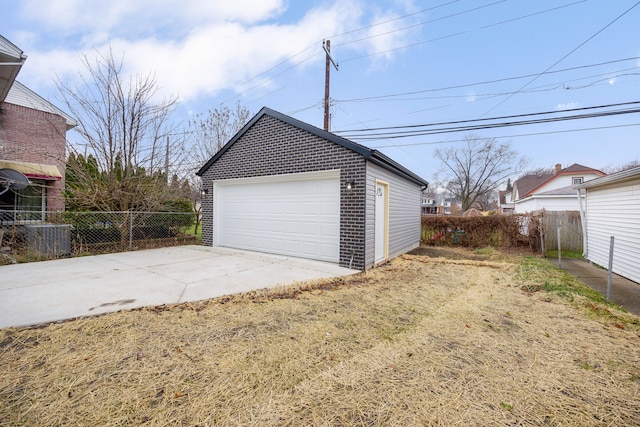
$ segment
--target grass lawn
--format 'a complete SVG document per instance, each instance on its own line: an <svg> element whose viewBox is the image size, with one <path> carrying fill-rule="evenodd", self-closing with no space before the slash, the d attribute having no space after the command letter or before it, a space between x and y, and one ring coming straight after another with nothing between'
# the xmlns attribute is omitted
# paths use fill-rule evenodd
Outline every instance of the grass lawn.
<svg viewBox="0 0 640 427"><path fill-rule="evenodd" d="M195 224L183 230L183 233L190 235L195 235L197 239L198 242L201 242L202 238L202 226L200 223L198 226L197 233L195 229Z"/></svg>
<svg viewBox="0 0 640 427"><path fill-rule="evenodd" d="M62 425L318 426L513 425L544 426L577 425L581 426L640 425L640 319L604 303L600 296L544 259L485 250L479 251L422 248L375 269L344 278L309 282L195 303L141 309L32 328L0 330L0 419L3 426Z"/></svg>

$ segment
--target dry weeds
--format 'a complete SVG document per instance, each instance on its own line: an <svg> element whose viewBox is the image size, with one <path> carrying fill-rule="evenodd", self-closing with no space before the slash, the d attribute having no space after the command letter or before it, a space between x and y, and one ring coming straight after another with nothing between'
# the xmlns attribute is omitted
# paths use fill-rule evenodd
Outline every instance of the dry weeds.
<svg viewBox="0 0 640 427"><path fill-rule="evenodd" d="M375 270L345 278L304 283L267 291L259 291L197 303L147 308L28 329L0 329L0 418L2 426L93 425L285 426L494 425L561 426L640 425L640 337L637 328L619 326L606 318L596 318L550 294L524 292L515 271L518 256L450 260L422 254L404 256Z"/></svg>

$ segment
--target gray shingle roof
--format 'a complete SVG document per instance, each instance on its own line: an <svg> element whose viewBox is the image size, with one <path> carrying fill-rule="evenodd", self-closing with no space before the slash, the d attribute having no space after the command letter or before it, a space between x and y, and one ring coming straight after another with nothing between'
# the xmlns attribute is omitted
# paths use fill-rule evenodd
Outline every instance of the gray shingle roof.
<svg viewBox="0 0 640 427"><path fill-rule="evenodd" d="M202 176L210 166L216 162L236 141L262 117L266 115L273 117L286 123L311 133L319 137L344 147L361 155L366 159L392 172L418 184L427 186L428 182L375 149L371 149L296 119L263 106L260 111L209 160L195 175Z"/></svg>

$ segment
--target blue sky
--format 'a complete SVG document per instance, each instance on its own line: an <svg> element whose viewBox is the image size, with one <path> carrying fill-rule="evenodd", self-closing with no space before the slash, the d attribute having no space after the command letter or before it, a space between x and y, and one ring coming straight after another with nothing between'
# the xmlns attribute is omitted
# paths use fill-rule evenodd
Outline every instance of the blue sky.
<svg viewBox="0 0 640 427"><path fill-rule="evenodd" d="M418 125L547 112L640 101L640 6L637 0L436 0L432 1L390 0L332 0L316 2L275 0L135 0L90 1L82 0L1 0L0 33L22 49L29 58L17 79L59 106L54 77L67 81L76 77L82 53L91 56L111 43L116 54L124 54L127 74L155 73L163 94L181 97L175 120L182 121L216 106L240 102L255 114L263 105L319 127L323 127L324 64L323 39L330 39L339 71L331 69L332 131L344 135L360 134L349 130ZM474 130L477 137L510 141L514 149L529 159L529 169L579 163L596 168L608 168L640 159L640 117L638 113L532 125ZM441 164L433 158L434 149L458 146L469 132L461 132L361 141L365 145L376 148L425 178L432 179ZM611 107L607 111L638 107L638 105ZM558 113L535 117L558 117Z"/></svg>

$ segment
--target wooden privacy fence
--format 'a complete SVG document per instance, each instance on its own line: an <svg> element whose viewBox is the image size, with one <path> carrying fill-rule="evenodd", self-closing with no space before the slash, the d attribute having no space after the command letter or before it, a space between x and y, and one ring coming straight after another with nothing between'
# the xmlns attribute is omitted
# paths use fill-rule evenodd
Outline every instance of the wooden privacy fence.
<svg viewBox="0 0 640 427"><path fill-rule="evenodd" d="M542 211L534 214L534 217L538 217L540 222L544 239L544 246L546 250L558 250L558 235L557 231L560 227L560 235L561 249L564 251L583 251L583 232L580 214L578 211Z"/></svg>

